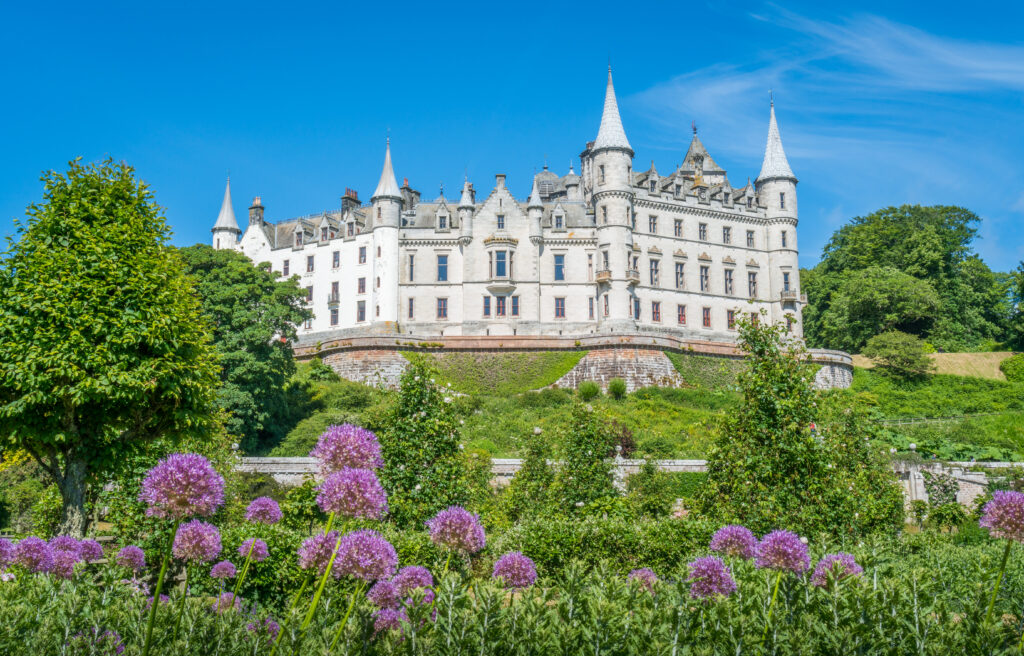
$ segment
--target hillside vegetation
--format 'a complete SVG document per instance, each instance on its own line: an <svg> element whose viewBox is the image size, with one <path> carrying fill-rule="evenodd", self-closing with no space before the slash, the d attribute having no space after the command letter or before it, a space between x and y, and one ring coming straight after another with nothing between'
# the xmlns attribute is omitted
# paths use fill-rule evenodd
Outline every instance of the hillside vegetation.
<svg viewBox="0 0 1024 656"><path fill-rule="evenodd" d="M1000 369L1000 364L1006 359L1012 356L1012 352L980 352L976 353L933 353L927 355L935 366L935 373L961 376L985 378L1005 381L1006 377ZM853 355L854 366L868 369L874 367L874 363L868 358L861 355Z"/></svg>
<svg viewBox="0 0 1024 656"><path fill-rule="evenodd" d="M416 355L423 358L439 372L441 382L458 392L465 394L501 396L520 393L545 387L554 383L572 369L588 352L582 351L509 352L454 352Z"/></svg>

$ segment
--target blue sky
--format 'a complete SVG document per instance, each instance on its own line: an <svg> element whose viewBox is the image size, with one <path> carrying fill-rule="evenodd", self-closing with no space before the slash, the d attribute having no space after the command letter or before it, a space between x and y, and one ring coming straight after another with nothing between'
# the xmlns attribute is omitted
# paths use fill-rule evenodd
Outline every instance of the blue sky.
<svg viewBox="0 0 1024 656"><path fill-rule="evenodd" d="M894 203L959 204L984 217L977 250L994 269L1010 270L1024 253L1024 4L860 2L847 9L827 3L493 3L326 3L318 6L281 3L46 3L8 3L0 24L0 233L14 235L13 220L42 195L39 174L74 157L125 159L151 184L181 245L208 241L230 169L236 213L243 224L250 198L260 193L270 221L336 207L346 186L368 199L379 177L385 136L391 134L396 173L431 198L443 184L448 196L457 194L465 171L480 191L492 188L495 173L506 173L513 192L526 198L532 174L546 162L563 174L598 130L607 61L611 58L624 124L642 171L652 159L663 174L681 162L695 120L703 142L737 187L759 171L767 128L768 90L773 88L783 141L799 182L801 264L814 265L829 234L850 218Z"/></svg>

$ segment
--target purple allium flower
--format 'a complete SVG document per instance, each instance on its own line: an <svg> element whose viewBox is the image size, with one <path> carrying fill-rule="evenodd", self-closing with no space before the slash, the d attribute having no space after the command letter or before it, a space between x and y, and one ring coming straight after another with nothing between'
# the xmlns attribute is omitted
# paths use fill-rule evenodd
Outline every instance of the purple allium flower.
<svg viewBox="0 0 1024 656"><path fill-rule="evenodd" d="M316 568L320 576L325 571L339 539L339 533L334 530L328 533L316 535L303 541L298 550L298 563L301 569Z"/></svg>
<svg viewBox="0 0 1024 656"><path fill-rule="evenodd" d="M328 426L309 455L320 460L321 470L325 475L346 468L377 469L383 465L380 446L377 436L373 432L348 423L341 425Z"/></svg>
<svg viewBox="0 0 1024 656"><path fill-rule="evenodd" d="M991 537L1008 539L1019 542L1024 542L1024 493L1012 491L995 491L991 500L983 508L983 515L979 522L980 527L988 528Z"/></svg>
<svg viewBox="0 0 1024 656"><path fill-rule="evenodd" d="M236 567L229 561L224 560L219 562L212 567L210 573L211 578L218 579L223 579L234 578L236 574Z"/></svg>
<svg viewBox="0 0 1024 656"><path fill-rule="evenodd" d="M211 516L224 502L224 479L216 471L206 458L196 454L173 454L162 460L148 472L142 484L139 500L149 506L145 512L149 516L181 520L193 516Z"/></svg>
<svg viewBox="0 0 1024 656"><path fill-rule="evenodd" d="M0 538L0 569L14 562L14 552L15 548L13 543L9 540L4 538Z"/></svg>
<svg viewBox="0 0 1024 656"><path fill-rule="evenodd" d="M731 556L749 559L755 556L758 541L752 532L744 526L738 525L728 525L716 531L710 542L710 549Z"/></svg>
<svg viewBox="0 0 1024 656"><path fill-rule="evenodd" d="M254 523L275 524L279 522L282 518L282 512L278 503L273 499L269 497L260 497L253 500L248 507L246 513L246 520Z"/></svg>
<svg viewBox="0 0 1024 656"><path fill-rule="evenodd" d="M267 558L269 554L268 546L264 541L258 538L249 538L242 543L238 550L239 555L244 558L249 555L254 562L261 562ZM251 548L251 556L250 553L250 546Z"/></svg>
<svg viewBox="0 0 1024 656"><path fill-rule="evenodd" d="M74 557L76 561L81 559L82 549L81 543L77 539L67 536L58 536L51 539L48 544L54 552L63 552L69 554Z"/></svg>
<svg viewBox="0 0 1024 656"><path fill-rule="evenodd" d="M159 597L159 604L170 604L170 597L162 593ZM146 609L148 610L152 605L153 603L153 596L150 596L147 601Z"/></svg>
<svg viewBox="0 0 1024 656"><path fill-rule="evenodd" d="M696 599L708 599L720 596L728 596L737 589L737 585L731 574L730 568L719 558L712 556L707 556L695 560L688 564L689 570L688 579L691 583L690 596Z"/></svg>
<svg viewBox="0 0 1024 656"><path fill-rule="evenodd" d="M648 590L648 592L653 592L655 585L659 580L656 574L649 568L639 568L629 572L627 579L632 581L636 581Z"/></svg>
<svg viewBox="0 0 1024 656"><path fill-rule="evenodd" d="M115 561L117 565L130 569L136 572L142 570L145 566L145 556L144 552L140 547L133 545L129 545L122 548L115 557Z"/></svg>
<svg viewBox="0 0 1024 656"><path fill-rule="evenodd" d="M401 602L401 593L397 585L392 581L384 580L380 580L371 587L366 595L369 601L380 608L395 608L399 606Z"/></svg>
<svg viewBox="0 0 1024 656"><path fill-rule="evenodd" d="M496 561L491 576L504 582L506 588L513 589L520 589L528 587L536 581L537 574L534 562L520 552L514 551L503 555Z"/></svg>
<svg viewBox="0 0 1024 656"><path fill-rule="evenodd" d="M388 578L394 574L397 567L398 559L397 554L393 546L377 532L372 530L358 530L347 534L342 538L332 574L336 577L351 576L367 581L374 581Z"/></svg>
<svg viewBox="0 0 1024 656"><path fill-rule="evenodd" d="M81 557L86 562L91 562L102 559L104 556L104 552L102 547L96 540L90 539L85 539L80 542Z"/></svg>
<svg viewBox="0 0 1024 656"><path fill-rule="evenodd" d="M131 588L134 593L144 596L149 596L149 587L146 582L133 577L130 579L123 579L119 582Z"/></svg>
<svg viewBox="0 0 1024 656"><path fill-rule="evenodd" d="M177 558L196 563L202 563L211 561L220 553L222 548L220 534L216 527L200 520L193 520L180 525L172 546L172 554Z"/></svg>
<svg viewBox="0 0 1024 656"><path fill-rule="evenodd" d="M375 473L368 469L344 468L328 475L318 489L317 504L325 513L336 513L347 517L375 519L381 519L388 511L387 496Z"/></svg>
<svg viewBox="0 0 1024 656"><path fill-rule="evenodd" d="M233 609L237 611L241 611L242 603L241 597L237 596L230 592L225 592L220 594L211 607L212 611L218 614Z"/></svg>
<svg viewBox="0 0 1024 656"><path fill-rule="evenodd" d="M45 540L34 536L30 536L18 542L14 550L14 562L34 573L47 572L54 566L54 552Z"/></svg>
<svg viewBox="0 0 1024 656"><path fill-rule="evenodd" d="M433 518L426 522L432 540L435 544L455 550L473 554L483 549L486 543L485 533L477 515L470 512L459 506L452 506L441 511Z"/></svg>
<svg viewBox="0 0 1024 656"><path fill-rule="evenodd" d="M392 581L397 587L400 594L406 595L419 588L428 588L434 585L434 581L432 575L425 567L417 566L408 566L399 570Z"/></svg>
<svg viewBox="0 0 1024 656"><path fill-rule="evenodd" d="M374 630L375 635L385 631L397 630L402 631L402 622L408 622L408 618L404 609L383 608L375 613Z"/></svg>
<svg viewBox="0 0 1024 656"><path fill-rule="evenodd" d="M76 554L69 551L61 550L52 550L53 556L52 565L49 571L52 575L58 578L69 580L73 577L75 565L80 561L80 557Z"/></svg>
<svg viewBox="0 0 1024 656"><path fill-rule="evenodd" d="M98 627L93 627L91 632L80 632L71 637L66 643L70 653L87 653L99 656L116 656L124 653L124 649L121 636L117 632L108 630L101 633Z"/></svg>
<svg viewBox="0 0 1024 656"><path fill-rule="evenodd" d="M797 534L785 530L776 530L766 535L757 546L755 564L757 568L764 568L789 571L799 574L807 570L810 566L810 560L807 545L803 543Z"/></svg>
<svg viewBox="0 0 1024 656"><path fill-rule="evenodd" d="M14 573L0 570L0 582L10 582L15 581L16 577L15 577Z"/></svg>
<svg viewBox="0 0 1024 656"><path fill-rule="evenodd" d="M258 633L262 631L265 631L268 637L268 645L272 644L276 638L280 630L280 625L275 621L269 617L260 622L252 622L247 624L247 630L252 633Z"/></svg>
<svg viewBox="0 0 1024 656"><path fill-rule="evenodd" d="M819 587L828 587L830 573L835 581L853 576L858 576L863 572L863 568L857 564L853 555L843 552L825 555L818 561L811 578L812 584Z"/></svg>

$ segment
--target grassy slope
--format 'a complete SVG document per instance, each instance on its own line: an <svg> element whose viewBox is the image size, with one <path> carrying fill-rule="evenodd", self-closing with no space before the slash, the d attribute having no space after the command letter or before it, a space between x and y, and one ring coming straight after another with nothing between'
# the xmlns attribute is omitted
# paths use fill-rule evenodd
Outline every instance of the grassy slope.
<svg viewBox="0 0 1024 656"><path fill-rule="evenodd" d="M936 373L953 375L985 378L1005 381L1005 377L999 369L999 364L1005 359L1011 356L1013 352L979 352L977 353L937 353L929 355L936 367ZM861 355L853 355L854 365L863 368L870 368L874 365L869 359Z"/></svg>
<svg viewBox="0 0 1024 656"><path fill-rule="evenodd" d="M552 352L518 352L498 353L454 352L423 355L439 370L442 380L453 389L464 394L505 396L542 388L555 382L573 368L585 355L587 351L556 351Z"/></svg>

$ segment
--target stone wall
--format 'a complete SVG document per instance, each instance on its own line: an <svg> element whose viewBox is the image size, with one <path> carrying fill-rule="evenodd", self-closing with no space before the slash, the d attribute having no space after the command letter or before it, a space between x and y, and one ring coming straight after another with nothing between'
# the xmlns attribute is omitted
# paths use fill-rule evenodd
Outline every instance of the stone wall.
<svg viewBox="0 0 1024 656"><path fill-rule="evenodd" d="M663 351L658 350L631 348L608 348L591 350L568 372L552 385L559 387L576 388L581 382L592 381L598 383L605 392L611 379L619 378L624 381L629 392L649 386L672 387L680 387L684 381Z"/></svg>
<svg viewBox="0 0 1024 656"><path fill-rule="evenodd" d="M345 379L369 385L395 388L399 385L401 374L408 365L408 361L399 351L392 349L354 349L326 354L322 361Z"/></svg>

